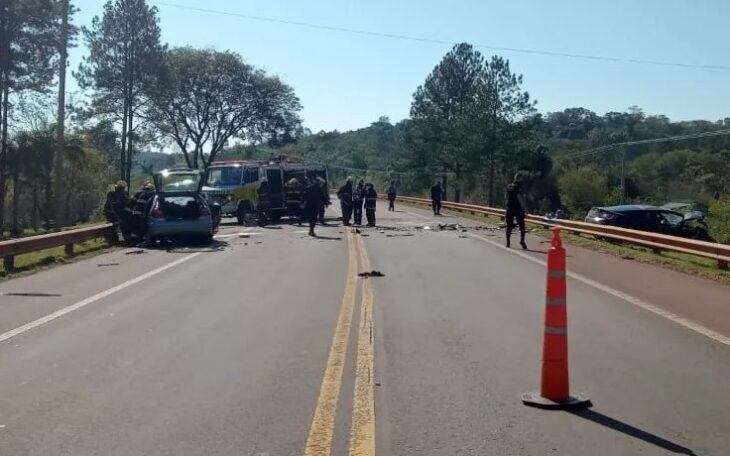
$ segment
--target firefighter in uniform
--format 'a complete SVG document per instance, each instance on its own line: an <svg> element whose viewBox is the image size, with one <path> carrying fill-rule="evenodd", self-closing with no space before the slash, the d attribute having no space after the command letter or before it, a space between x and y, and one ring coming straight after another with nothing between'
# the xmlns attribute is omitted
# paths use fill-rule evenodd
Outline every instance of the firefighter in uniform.
<svg viewBox="0 0 730 456"><path fill-rule="evenodd" d="M439 181L437 181L434 186L431 187L431 192L432 208L435 215L440 215L441 207L442 206L443 190Z"/></svg>
<svg viewBox="0 0 730 456"><path fill-rule="evenodd" d="M353 189L352 178L348 177L344 185L339 188L337 195L340 201L342 214L342 222L344 226L349 226L352 214L353 208Z"/></svg>
<svg viewBox="0 0 730 456"><path fill-rule="evenodd" d="M513 182L508 185L506 191L506 246L510 248L510 238L516 221L520 231L520 244L522 248L526 250L527 246L525 240L525 217L528 212L527 207L525 194L523 188L523 182L524 178L522 173L517 173L514 178Z"/></svg>
<svg viewBox="0 0 730 456"><path fill-rule="evenodd" d="M364 185L362 180L360 180L357 185L353 193L353 207L354 221L355 225L362 225L362 214L364 199Z"/></svg>
<svg viewBox="0 0 730 456"><path fill-rule="evenodd" d="M367 183L365 186L365 203L364 203L366 214L367 222L367 226L375 227L376 223L376 219L375 216L377 200L377 193L374 188L373 184Z"/></svg>
<svg viewBox="0 0 730 456"><path fill-rule="evenodd" d="M396 190L395 182L391 181L387 191L387 195L389 203L388 211L395 211L394 203L397 195Z"/></svg>
<svg viewBox="0 0 730 456"><path fill-rule="evenodd" d="M108 222L113 223L118 223L129 200L127 189L127 183L123 180L118 180L113 189L107 193L106 200L104 207L104 214Z"/></svg>
<svg viewBox="0 0 730 456"><path fill-rule="evenodd" d="M304 199L303 216L309 223L309 236L316 236L314 229L317 222L320 211L324 206L325 202L321 184L320 186L318 179L314 179L309 182L305 190Z"/></svg>

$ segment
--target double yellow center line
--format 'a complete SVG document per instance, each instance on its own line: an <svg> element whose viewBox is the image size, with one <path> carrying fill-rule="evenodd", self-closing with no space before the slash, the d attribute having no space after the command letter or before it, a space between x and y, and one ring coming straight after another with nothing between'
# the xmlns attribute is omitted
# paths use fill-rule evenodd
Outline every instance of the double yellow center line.
<svg viewBox="0 0 730 456"><path fill-rule="evenodd" d="M348 254L348 269L345 290L315 412L304 452L304 456L329 456L331 452L335 420L344 367L357 288L357 270L358 256L363 270L370 270L370 261L362 238L347 232ZM373 299L372 283L368 280L364 280L363 285L358 338L352 420L349 454L353 456L375 456L374 378L373 321L372 315Z"/></svg>

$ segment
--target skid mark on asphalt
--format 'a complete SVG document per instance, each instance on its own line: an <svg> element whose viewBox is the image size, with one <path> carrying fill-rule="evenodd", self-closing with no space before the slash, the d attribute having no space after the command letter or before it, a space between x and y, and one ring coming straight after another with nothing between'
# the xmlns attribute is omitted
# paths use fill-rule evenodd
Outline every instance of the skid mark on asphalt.
<svg viewBox="0 0 730 456"><path fill-rule="evenodd" d="M347 351L347 345L355 302L357 279L357 251L352 233L347 232L348 250L348 266L345 290L337 323L321 386L320 392L309 433L304 454L306 456L329 456L331 452L334 425L342 377Z"/></svg>
<svg viewBox="0 0 730 456"><path fill-rule="evenodd" d="M572 272L568 272L568 277L583 283L636 306L653 313L684 327L699 334L725 345L730 346L730 337L725 336L702 325L692 321L645 301L576 273ZM471 237L475 238L528 260L534 263L545 266L546 262L516 250L508 248L497 242L475 234L469 233Z"/></svg>
<svg viewBox="0 0 730 456"><path fill-rule="evenodd" d="M374 357L373 296L372 280L362 280L362 295L356 366L356 373L354 391L354 397L349 456L375 456L375 450L374 372ZM361 268L366 272L372 269L365 245L362 237L357 236Z"/></svg>
<svg viewBox="0 0 730 456"><path fill-rule="evenodd" d="M79 309L102 299L131 286L163 272L187 261L201 254L202 253L194 253L178 259L168 264L153 270L87 298L74 304L70 305L38 319L6 332L0 335L0 343L47 323Z"/></svg>

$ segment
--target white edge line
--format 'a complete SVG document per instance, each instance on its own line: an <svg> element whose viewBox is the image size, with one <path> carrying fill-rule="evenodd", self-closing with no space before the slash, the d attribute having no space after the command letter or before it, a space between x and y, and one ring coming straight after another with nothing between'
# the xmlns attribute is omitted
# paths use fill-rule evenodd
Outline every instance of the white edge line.
<svg viewBox="0 0 730 456"><path fill-rule="evenodd" d="M577 273L567 272L569 277L643 309L653 313L704 336L728 346L730 346L730 338L699 324L623 292L606 285L602 284ZM540 265L545 266L546 262L519 251L508 248L494 241L469 232L470 236L485 242Z"/></svg>
<svg viewBox="0 0 730 456"><path fill-rule="evenodd" d="M168 264L153 270L113 287L70 305L38 319L6 332L0 335L0 342L3 342L33 329L74 311L86 306L135 284L145 280L191 259L201 254L201 252L197 252L178 259Z"/></svg>

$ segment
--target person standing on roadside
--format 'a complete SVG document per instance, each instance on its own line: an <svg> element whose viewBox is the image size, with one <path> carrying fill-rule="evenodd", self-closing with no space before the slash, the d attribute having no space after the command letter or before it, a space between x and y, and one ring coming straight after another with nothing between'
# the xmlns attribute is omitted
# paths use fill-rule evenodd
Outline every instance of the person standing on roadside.
<svg viewBox="0 0 730 456"><path fill-rule="evenodd" d="M344 226L349 226L353 210L353 187L352 178L348 177L344 185L340 187L337 192L337 196L340 200L342 216L342 222Z"/></svg>
<svg viewBox="0 0 730 456"><path fill-rule="evenodd" d="M526 198L523 187L524 182L524 178L523 174L518 172L514 177L513 182L508 185L506 191L506 246L510 248L510 238L516 221L520 231L520 244L523 249L527 249L525 238L526 227L525 226L525 218L528 212L527 207Z"/></svg>
<svg viewBox="0 0 730 456"><path fill-rule="evenodd" d="M362 225L362 216L363 206L365 195L364 183L361 179L358 183L356 188L353 193L353 203L354 225Z"/></svg>
<svg viewBox="0 0 730 456"><path fill-rule="evenodd" d="M396 190L395 182L391 181L387 191L387 198L388 196L389 205L388 210L391 211L395 211L394 203L397 195Z"/></svg>
<svg viewBox="0 0 730 456"><path fill-rule="evenodd" d="M365 208L367 221L367 225L372 227L376 226L376 217L375 217L377 201L377 194L372 183L367 183L365 186Z"/></svg>
<svg viewBox="0 0 730 456"><path fill-rule="evenodd" d="M316 225L321 208L323 208L325 203L322 188L317 179L312 179L308 184L305 190L303 214L305 219L309 222L309 236L316 236L314 229Z"/></svg>
<svg viewBox="0 0 730 456"><path fill-rule="evenodd" d="M127 190L127 183L123 180L118 180L113 189L107 193L106 200L104 207L104 214L108 222L113 223L118 223L123 214L124 208L128 204L129 196Z"/></svg>
<svg viewBox="0 0 730 456"><path fill-rule="evenodd" d="M441 215L440 213L442 204L443 194L443 190L440 181L436 181L436 183L431 188L431 192L432 208L435 215Z"/></svg>

